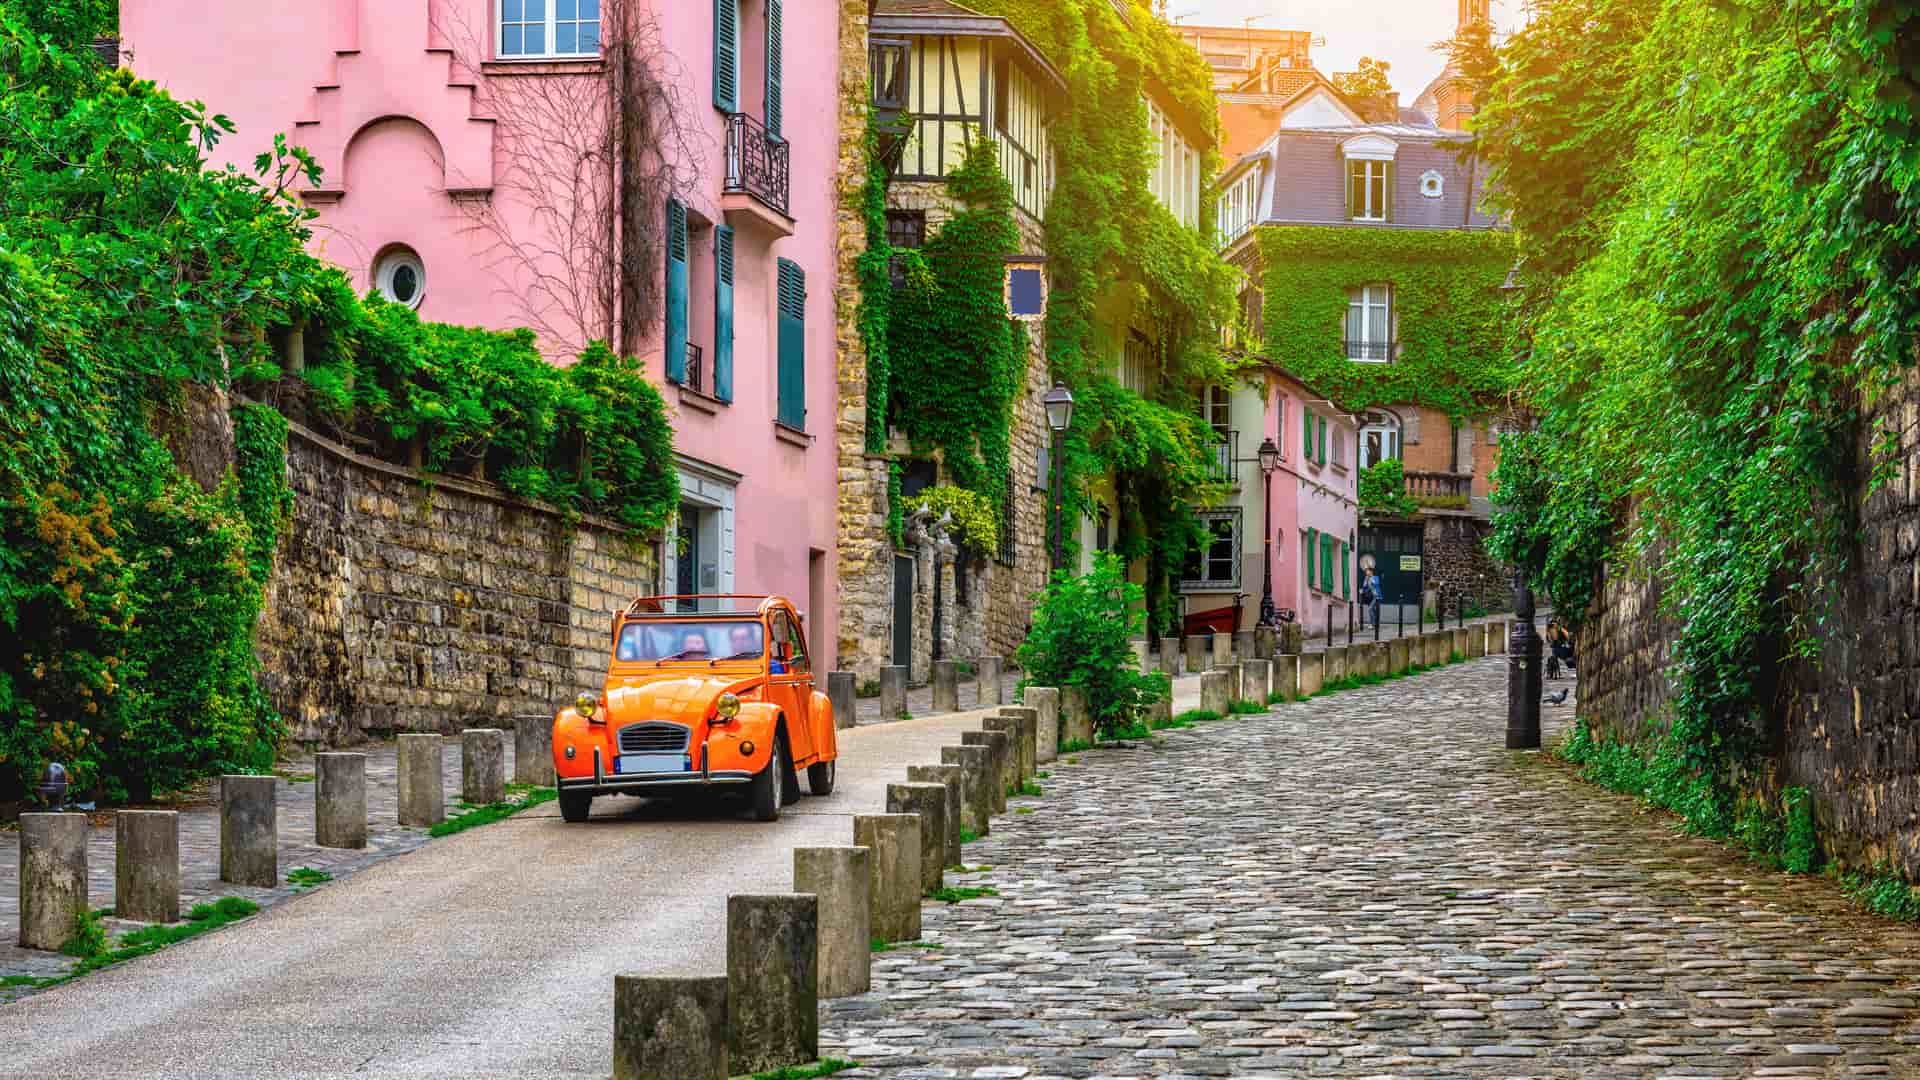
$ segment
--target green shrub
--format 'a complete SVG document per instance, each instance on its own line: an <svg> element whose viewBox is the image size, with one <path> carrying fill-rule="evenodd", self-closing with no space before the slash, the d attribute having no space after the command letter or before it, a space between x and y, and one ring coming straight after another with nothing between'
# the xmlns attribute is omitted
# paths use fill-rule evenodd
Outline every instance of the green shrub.
<svg viewBox="0 0 1920 1080"><path fill-rule="evenodd" d="M1096 727L1106 734L1141 720L1147 707L1171 692L1170 678L1163 672L1142 672L1134 665L1131 639L1144 631L1143 591L1125 578L1121 559L1110 553L1100 553L1087 574L1078 577L1057 571L1035 608L1029 633L1014 655L1025 674L1021 684L1078 688L1085 696Z"/></svg>

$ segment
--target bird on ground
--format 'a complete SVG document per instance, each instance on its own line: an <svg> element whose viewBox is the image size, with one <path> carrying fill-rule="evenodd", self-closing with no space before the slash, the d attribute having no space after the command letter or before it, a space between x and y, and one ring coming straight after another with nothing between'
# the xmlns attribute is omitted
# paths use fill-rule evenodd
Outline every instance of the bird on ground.
<svg viewBox="0 0 1920 1080"><path fill-rule="evenodd" d="M1570 692L1570 688L1563 688L1556 693L1547 696L1543 699L1547 704L1556 705L1564 704Z"/></svg>

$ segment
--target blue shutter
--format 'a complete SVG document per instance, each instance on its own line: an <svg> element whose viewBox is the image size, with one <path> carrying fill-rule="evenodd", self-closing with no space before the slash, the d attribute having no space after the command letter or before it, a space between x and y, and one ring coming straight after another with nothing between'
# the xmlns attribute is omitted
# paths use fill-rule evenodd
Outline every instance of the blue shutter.
<svg viewBox="0 0 1920 1080"><path fill-rule="evenodd" d="M726 113L738 113L739 12L737 0L715 0L714 31L714 102L717 108Z"/></svg>
<svg viewBox="0 0 1920 1080"><path fill-rule="evenodd" d="M727 226L716 226L715 231L715 319L714 352L712 367L714 396L722 401L733 401L734 321L733 307L734 291L734 230Z"/></svg>
<svg viewBox="0 0 1920 1080"><path fill-rule="evenodd" d="M778 306L777 421L791 428L803 431L805 424L805 384L804 373L805 351L805 276L799 265L781 258L778 262Z"/></svg>
<svg viewBox="0 0 1920 1080"><path fill-rule="evenodd" d="M664 361L667 381L682 384L686 378L689 306L689 282L686 207L675 199L667 202L667 214Z"/></svg>
<svg viewBox="0 0 1920 1080"><path fill-rule="evenodd" d="M769 134L778 139L782 134L782 0L768 0L766 19L766 81L765 126Z"/></svg>

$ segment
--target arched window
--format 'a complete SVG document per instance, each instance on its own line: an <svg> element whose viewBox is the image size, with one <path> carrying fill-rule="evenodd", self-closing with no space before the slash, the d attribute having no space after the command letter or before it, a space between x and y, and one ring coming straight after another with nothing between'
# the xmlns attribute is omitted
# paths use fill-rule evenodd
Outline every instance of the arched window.
<svg viewBox="0 0 1920 1080"><path fill-rule="evenodd" d="M1360 467L1367 468L1383 460L1398 459L1402 458L1402 424L1398 416L1387 410L1373 410L1366 413L1360 435Z"/></svg>

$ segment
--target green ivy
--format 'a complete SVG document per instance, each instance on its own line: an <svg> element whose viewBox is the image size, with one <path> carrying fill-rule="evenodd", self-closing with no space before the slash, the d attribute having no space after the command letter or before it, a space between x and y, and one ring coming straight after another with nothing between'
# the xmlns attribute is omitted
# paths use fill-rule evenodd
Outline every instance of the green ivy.
<svg viewBox="0 0 1920 1080"><path fill-rule="evenodd" d="M1403 462L1397 459L1383 459L1361 471L1358 480L1358 500L1361 513L1369 516L1408 517L1417 512L1422 504L1406 494Z"/></svg>
<svg viewBox="0 0 1920 1080"><path fill-rule="evenodd" d="M979 555L991 555L998 549L1001 526L997 504L969 489L946 485L937 485L924 490L908 501L928 507L936 519L943 514L951 514L958 542Z"/></svg>
<svg viewBox="0 0 1920 1080"><path fill-rule="evenodd" d="M276 409L260 403L242 402L232 410L236 464L237 503L249 526L247 560L252 579L264 588L272 569L277 541L291 520L294 499L286 475L288 423Z"/></svg>
<svg viewBox="0 0 1920 1080"><path fill-rule="evenodd" d="M859 198L867 245L856 260L859 294L856 320L866 356L866 386L867 400L865 448L870 455L887 451L889 406L892 375L888 340L893 298L890 264L893 252L886 233L886 199L889 173L878 149L879 136L875 119L869 114L864 142L865 178Z"/></svg>

